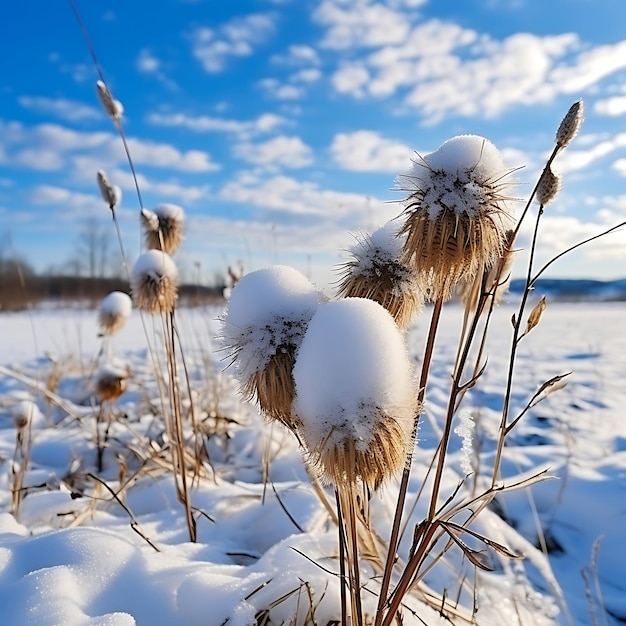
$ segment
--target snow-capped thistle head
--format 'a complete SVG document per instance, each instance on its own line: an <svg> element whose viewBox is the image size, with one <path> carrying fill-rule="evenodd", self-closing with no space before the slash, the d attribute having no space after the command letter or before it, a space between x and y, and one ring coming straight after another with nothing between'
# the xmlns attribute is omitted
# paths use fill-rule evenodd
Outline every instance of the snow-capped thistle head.
<svg viewBox="0 0 626 626"><path fill-rule="evenodd" d="M337 297L361 297L376 301L391 313L399 327L405 328L422 307L423 297L418 288L418 277L413 268L401 262L402 250L404 237L398 237L398 223L392 220L371 234L367 234L357 237L357 243L349 249L352 258L342 266L342 273L337 292Z"/></svg>
<svg viewBox="0 0 626 626"><path fill-rule="evenodd" d="M116 185L112 185L109 181L104 171L100 170L97 173L97 183L102 197L109 207L110 209L114 209L121 201L122 196L122 192L120 187Z"/></svg>
<svg viewBox="0 0 626 626"><path fill-rule="evenodd" d="M168 254L173 254L179 247L183 237L183 233L184 211L180 206L172 204L163 204L158 206L152 211L143 208L140 215L144 229L146 248L152 249L162 250Z"/></svg>
<svg viewBox="0 0 626 626"><path fill-rule="evenodd" d="M294 372L296 391L293 410L299 425L299 433L308 450L310 464L326 480L336 485L353 484L359 480L376 488L404 467L407 452L412 443L413 424L417 409L416 389L412 366L402 333L388 311L372 300L361 298L347 298L327 303L320 307L309 323L297 356Z"/></svg>
<svg viewBox="0 0 626 626"><path fill-rule="evenodd" d="M101 366L96 373L95 378L95 382L96 392L100 401L103 402L117 399L120 395L126 391L130 374L129 368L120 366L113 363L108 363Z"/></svg>
<svg viewBox="0 0 626 626"><path fill-rule="evenodd" d="M420 277L430 299L446 299L450 296L452 287L461 280L469 280L493 265L502 252L506 230L512 223L506 190L513 183L505 179L511 172L506 166L498 149L485 138L473 135L461 135L448 140L436 151L413 163L412 169L397 178L397 188L410 194L404 202L406 219L400 233L406 236L401 262L413 267Z"/></svg>
<svg viewBox="0 0 626 626"><path fill-rule="evenodd" d="M541 206L545 206L554 199L560 190L562 185L562 177L553 173L552 169L548 166L543 172L537 186L536 197Z"/></svg>
<svg viewBox="0 0 626 626"><path fill-rule="evenodd" d="M481 274L477 274L471 281L465 281L461 282L460 298L467 311L474 312L478 310L481 293L485 293L493 298L493 306L498 305L508 290L510 285L512 268L515 257L513 246L515 231L511 229L507 231L505 247L500 257L493 266ZM487 310L486 306L492 301L485 301L478 314L482 314Z"/></svg>
<svg viewBox="0 0 626 626"><path fill-rule="evenodd" d="M132 269L131 276L131 288L133 301L138 308L152 314L173 312L178 296L178 272L175 264L169 255L159 250L149 250L139 256Z"/></svg>
<svg viewBox="0 0 626 626"><path fill-rule="evenodd" d="M563 119L557 130L555 138L555 143L559 149L564 149L574 138L577 135L584 120L584 102L580 99L571 106Z"/></svg>
<svg viewBox="0 0 626 626"><path fill-rule="evenodd" d="M24 429L36 419L40 414L38 407L32 400L23 400L15 405L12 410L12 415L15 426L18 431Z"/></svg>
<svg viewBox="0 0 626 626"><path fill-rule="evenodd" d="M100 329L100 336L108 336L113 334L122 328L131 313L132 307L132 300L128 294L118 291L113 291L103 298L100 304L98 312L98 321Z"/></svg>
<svg viewBox="0 0 626 626"><path fill-rule="evenodd" d="M105 111L113 121L118 121L122 117L124 109L122 103L118 100L114 99L110 91L104 82L99 79L96 83L96 88L99 99Z"/></svg>
<svg viewBox="0 0 626 626"><path fill-rule="evenodd" d="M221 341L223 350L227 353L244 397L249 400L256 400L261 411L269 418L279 420L293 428L292 405L294 394L294 385L292 372L296 354L309 321L325 298L302 273L291 267L278 265L248 273L239 280L232 291L227 309L222 319Z"/></svg>
<svg viewBox="0 0 626 626"><path fill-rule="evenodd" d="M151 231L158 232L159 226L159 221L158 217L155 212L145 208L142 208L140 212L140 220L143 227L146 231Z"/></svg>

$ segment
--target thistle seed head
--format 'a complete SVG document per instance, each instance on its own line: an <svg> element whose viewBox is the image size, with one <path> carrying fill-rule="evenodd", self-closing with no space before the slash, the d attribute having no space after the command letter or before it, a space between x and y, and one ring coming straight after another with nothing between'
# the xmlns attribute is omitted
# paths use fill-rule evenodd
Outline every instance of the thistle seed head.
<svg viewBox="0 0 626 626"><path fill-rule="evenodd" d="M96 378L95 382L97 395L101 402L113 400L117 399L120 395L126 391L130 376L130 372L128 368L122 368L113 364L106 364L100 368L96 374Z"/></svg>
<svg viewBox="0 0 626 626"><path fill-rule="evenodd" d="M558 128L556 133L555 142L559 149L564 149L574 138L578 133L584 119L584 102L580 100L572 104Z"/></svg>
<svg viewBox="0 0 626 626"><path fill-rule="evenodd" d="M131 277L131 286L132 296L136 306L150 314L169 313L173 311L178 297L178 272L175 264L169 255L159 250L151 250L139 256L132 270Z"/></svg>
<svg viewBox="0 0 626 626"><path fill-rule="evenodd" d="M357 243L349 251L353 257L342 266L342 273L337 292L337 297L359 297L374 300L388 310L400 328L405 328L421 309L424 299L418 288L418 277L413 268L401 262L403 238L398 236L396 223L390 222L370 235L364 235L357 239Z"/></svg>
<svg viewBox="0 0 626 626"><path fill-rule="evenodd" d="M414 163L412 169L398 178L398 189L410 192L405 202L405 220L399 234L406 237L401 258L402 263L413 268L424 285L428 297L432 300L449 298L454 285L461 281L471 281L478 274L491 267L502 254L507 230L512 223L506 190L513 182L504 180L510 173L494 145L486 139L470 134L449 139L435 152Z"/></svg>
<svg viewBox="0 0 626 626"><path fill-rule="evenodd" d="M127 294L119 291L114 291L109 294L101 301L98 313L98 321L100 329L100 336L109 336L121 329L132 312L132 300Z"/></svg>
<svg viewBox="0 0 626 626"><path fill-rule="evenodd" d="M173 204L163 204L156 207L154 211L150 211L146 209L142 209L141 214L141 220L144 227L145 242L148 249L162 250L168 254L173 254L181 244L183 237L184 212L182 208Z"/></svg>
<svg viewBox="0 0 626 626"><path fill-rule="evenodd" d="M28 426L39 414L39 410L36 404L30 400L23 400L13 407L12 414L14 424L17 430L22 430Z"/></svg>

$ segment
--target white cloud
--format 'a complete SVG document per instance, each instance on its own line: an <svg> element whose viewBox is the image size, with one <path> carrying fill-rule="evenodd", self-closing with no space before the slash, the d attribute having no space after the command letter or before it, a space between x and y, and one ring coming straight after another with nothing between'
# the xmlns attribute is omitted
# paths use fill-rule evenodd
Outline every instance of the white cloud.
<svg viewBox="0 0 626 626"><path fill-rule="evenodd" d="M426 122L435 123L449 116L495 116L510 107L551 101L561 94L581 95L602 80L626 67L626 40L610 45L583 48L580 38L574 32L545 37L527 33L517 33L499 40L450 22L433 19L414 25L409 15L368 0L325 0L314 15L327 29L323 43L336 49L352 51L367 46L375 50L356 60L352 54L339 59L339 65L330 79L335 91L361 98L367 95L382 98L404 95L407 106L417 109ZM390 20L402 19L403 26L384 33L396 33L397 37L384 41L368 35L367 30L371 16L378 13L395 15ZM621 113L626 106L621 99L613 99L605 104L598 103L598 109L609 114Z"/></svg>
<svg viewBox="0 0 626 626"><path fill-rule="evenodd" d="M578 171L590 166L595 161L604 157L621 148L626 147L626 132L619 133L610 138L591 145L590 148L577 150L570 148L566 150L555 160L554 167L555 172L563 174L574 171Z"/></svg>
<svg viewBox="0 0 626 626"><path fill-rule="evenodd" d="M186 128L195 132L226 132L235 134L241 137L246 137L263 133L271 132L287 124L287 120L283 117L271 113L262 114L254 120L243 121L205 116L191 116L180 113L167 114L153 113L146 118L149 123L157 126Z"/></svg>
<svg viewBox="0 0 626 626"><path fill-rule="evenodd" d="M77 131L53 124L43 124L32 127L26 127L19 123L0 123L0 160L5 163L17 163L31 169L52 171L67 168L76 170L86 157L97 164L96 169L111 167L126 161L125 152L118 136L112 132L89 132ZM213 161L208 153L197 150L180 151L172 145L130 137L128 143L134 162L148 167L167 168L188 172L206 172L218 170L220 166Z"/></svg>
<svg viewBox="0 0 626 626"><path fill-rule="evenodd" d="M407 169L410 164L410 160L414 153L409 147L399 142L389 140L372 131L363 130L350 133L340 133L335 136L330 147L330 151L335 162L343 169L352 171L387 172L399 172Z"/></svg>
<svg viewBox="0 0 626 626"><path fill-rule="evenodd" d="M402 13L379 3L370 2L370 0L354 0L348 3L337 0L323 0L313 14L313 20L327 27L327 31L321 43L323 47L339 50L355 47L371 47L401 43L407 36L410 28L410 24L406 16Z"/></svg>
<svg viewBox="0 0 626 626"><path fill-rule="evenodd" d="M151 53L149 49L145 48L140 51L136 64L137 68L140 72L148 74L157 72L161 67L161 62Z"/></svg>
<svg viewBox="0 0 626 626"><path fill-rule="evenodd" d="M193 54L201 63L206 72L213 73L218 73L222 71L229 58L250 56L254 50L254 46L265 41L274 32L274 23L271 16L257 13L234 19L222 25L216 30L204 27L196 28L191 35Z"/></svg>
<svg viewBox="0 0 626 626"><path fill-rule="evenodd" d="M617 160L612 164L612 169L614 169L620 176L625 177L626 177L626 158L621 158Z"/></svg>
<svg viewBox="0 0 626 626"><path fill-rule="evenodd" d="M38 205L61 205L77 209L90 209L102 205L102 201L97 192L89 194L78 192L62 187L50 185L38 185L30 192L29 197L30 201Z"/></svg>
<svg viewBox="0 0 626 626"><path fill-rule="evenodd" d="M286 54L284 55L276 55L271 58L276 63L294 66L303 65L319 65L320 61L317 51L312 47L305 45L290 45Z"/></svg>
<svg viewBox="0 0 626 626"><path fill-rule="evenodd" d="M297 82L306 83L310 83L317 82L322 77L322 73L319 69L315 68L306 68L308 69L303 69L296 72L290 76L290 81Z"/></svg>
<svg viewBox="0 0 626 626"><path fill-rule="evenodd" d="M75 122L98 120L103 119L103 114L100 109L77 101L61 98L57 98L26 96L22 96L18 98L19 104L23 107L40 113L52 115L65 120Z"/></svg>
<svg viewBox="0 0 626 626"><path fill-rule="evenodd" d="M616 96L595 102L594 111L600 115L604 115L613 117L626 114L626 95L622 96Z"/></svg>
<svg viewBox="0 0 626 626"><path fill-rule="evenodd" d="M313 151L298 137L279 136L264 142L253 144L248 142L239 144L234 147L234 152L236 156L252 164L263 166L281 166L291 168L301 168L310 165L313 161Z"/></svg>
<svg viewBox="0 0 626 626"><path fill-rule="evenodd" d="M305 95L305 91L303 87L291 84L282 83L278 80L273 78L268 78L258 82L259 87L265 90L272 97L279 100L296 100L301 98Z"/></svg>

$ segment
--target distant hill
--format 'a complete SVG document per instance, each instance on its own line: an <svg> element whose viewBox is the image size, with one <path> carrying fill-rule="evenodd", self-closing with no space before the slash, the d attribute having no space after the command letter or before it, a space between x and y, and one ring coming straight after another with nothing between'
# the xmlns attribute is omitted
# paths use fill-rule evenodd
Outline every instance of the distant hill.
<svg viewBox="0 0 626 626"><path fill-rule="evenodd" d="M540 279L535 286L535 292L541 295L545 294L549 299L561 301L626 301L626 279L607 281L584 279ZM514 279L511 283L510 292L516 294L522 291L525 283L524 279Z"/></svg>

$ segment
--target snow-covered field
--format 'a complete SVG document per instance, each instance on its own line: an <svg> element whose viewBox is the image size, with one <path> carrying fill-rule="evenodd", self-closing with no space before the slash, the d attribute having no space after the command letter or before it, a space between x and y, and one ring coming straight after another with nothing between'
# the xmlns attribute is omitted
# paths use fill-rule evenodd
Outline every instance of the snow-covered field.
<svg viewBox="0 0 626 626"><path fill-rule="evenodd" d="M215 348L219 310L180 310L177 316L197 414L206 424L205 446L210 460L192 491L192 503L197 512L198 543L189 543L183 507L177 501L159 413L160 399L145 336L154 343L160 327L148 317L145 330L136 311L106 350L131 368L128 390L115 403L102 473L96 474L95 421L99 410L91 384L102 342L97 336L97 315L92 311L51 309L0 316L0 623L4 625L164 625L331 624L340 618L336 528L331 518L333 492L317 490L309 478L294 437L279 425L267 425L252 406L239 403L237 389ZM515 624L594 624L612 626L626 622L626 506L626 335L623 331L626 303L607 304L550 304L540 323L520 345L513 395L514 409L521 410L540 384L555 375L571 372L568 386L533 408L512 433L505 451L503 471L507 483L545 468L557 479L497 497L497 505L483 511L471 528L525 556L525 560L504 560L493 553L494 573L479 573L475 622L491 626ZM442 495L451 494L478 451L478 486L491 467L510 340L512 307L504 305L497 311L490 338L488 369L479 384L466 397L458 422L460 435L473 423L472 441L454 434ZM408 502L413 505L437 442L437 433L444 415L462 309L453 304L445 306L426 399L428 412L420 427ZM33 399L41 411L32 422L32 448L19 515L10 514L17 431L13 416L17 403ZM455 548L425 579L432 590L453 599L459 594L459 579L465 576L460 613L471 616L473 570ZM377 533L388 538L397 485L391 484L372 497L371 514ZM407 600L404 624L449 624L416 596ZM408 334L412 357L420 362L429 312L428 308ZM402 544L405 556L411 544L413 526L424 518L424 496L414 506ZM376 589L371 566L363 563L365 612L371 614L374 601L366 589ZM469 476L460 493L471 492L476 477ZM37 385L49 386L53 393L46 398ZM535 545L548 548L548 559Z"/></svg>

